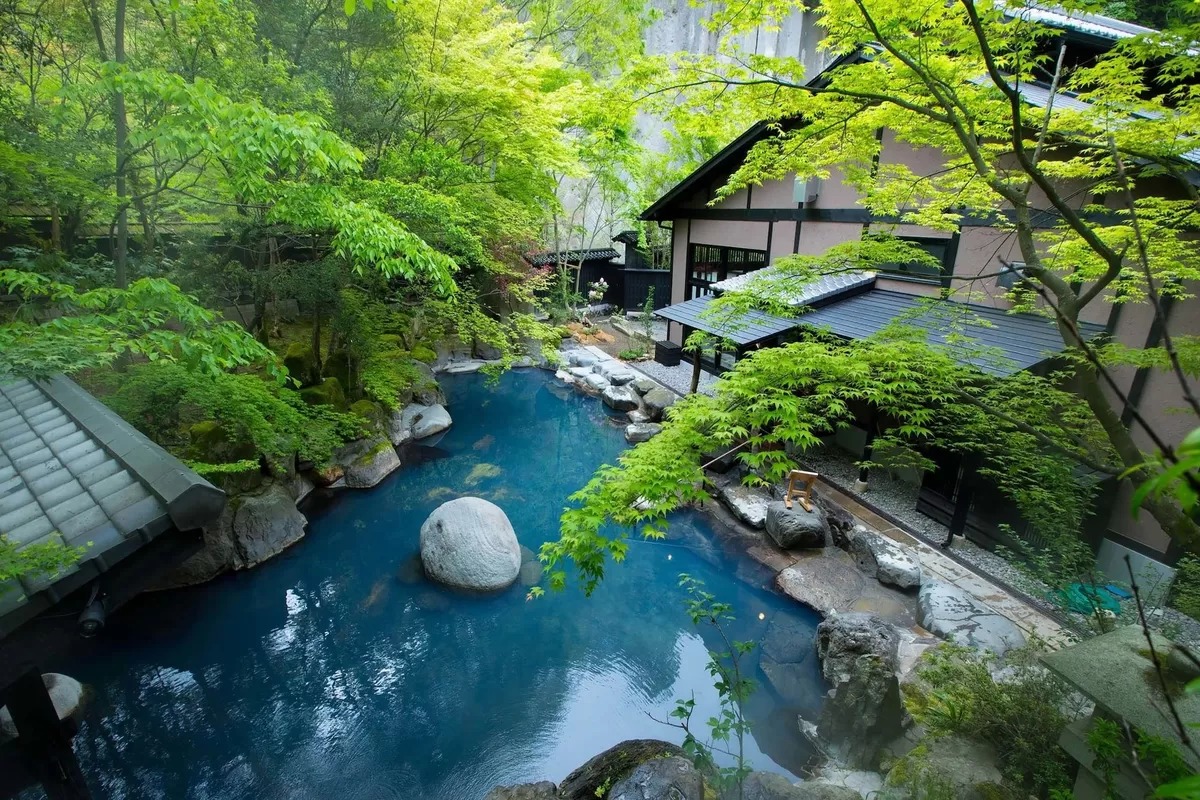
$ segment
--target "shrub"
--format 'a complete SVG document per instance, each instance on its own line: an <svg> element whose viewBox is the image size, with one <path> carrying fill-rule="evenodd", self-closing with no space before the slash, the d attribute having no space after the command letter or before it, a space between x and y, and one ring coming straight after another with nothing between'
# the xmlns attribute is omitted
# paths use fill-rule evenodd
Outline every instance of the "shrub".
<svg viewBox="0 0 1200 800"><path fill-rule="evenodd" d="M618 353L618 358L628 361L634 361L639 360L645 357L646 351L640 348L633 348L629 349L623 350Z"/></svg>
<svg viewBox="0 0 1200 800"><path fill-rule="evenodd" d="M296 391L280 387L252 374L197 374L175 364L153 363L131 367L120 379L112 393L102 398L104 402L158 443L182 456L191 443L188 433L196 423L210 421L220 426L230 442L245 442L279 469L287 466L295 454L317 464L327 463L336 447L362 433L362 423L357 417L339 412L326 405L308 406Z"/></svg>
<svg viewBox="0 0 1200 800"><path fill-rule="evenodd" d="M905 703L910 713L934 737L956 734L991 744L999 756L1001 773L1012 786L1040 796L1055 790L1069 789L1068 771L1069 757L1057 744L1062 731L1080 709L1073 709L1071 688L1035 662L1044 645L1035 641L1025 648L1008 652L1005 679L997 682L992 675L993 656L982 656L971 649L946 643L928 652L916 671L921 683L905 685Z"/></svg>
<svg viewBox="0 0 1200 800"><path fill-rule="evenodd" d="M1181 558L1176 565L1177 571L1171 585L1168 602L1175 609L1194 619L1200 620L1200 559L1191 555L1186 555Z"/></svg>

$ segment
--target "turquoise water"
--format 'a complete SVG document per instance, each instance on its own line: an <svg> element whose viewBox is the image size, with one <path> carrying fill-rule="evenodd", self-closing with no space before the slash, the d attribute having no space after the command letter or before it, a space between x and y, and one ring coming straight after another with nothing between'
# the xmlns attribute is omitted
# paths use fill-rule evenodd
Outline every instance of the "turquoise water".
<svg viewBox="0 0 1200 800"><path fill-rule="evenodd" d="M814 631L819 618L794 603L736 578L735 572L761 579L751 566L721 552L707 518L693 512L677 515L666 543L636 543L590 599L573 589L530 602L519 585L494 597L462 596L417 579L402 567L417 553L419 528L429 512L457 491L484 496L506 510L523 544L533 549L554 536L565 498L625 447L620 427L597 400L575 396L538 370L505 375L495 387L477 375L445 379L454 426L422 462L398 471L373 490L344 492L308 501L309 535L278 558L250 572L226 576L202 587L148 595L114 615L104 633L52 667L89 683L94 695L75 747L98 796L110 798L291 798L477 800L498 783L562 778L590 756L630 736L681 740L680 732L660 724L680 697L696 696L698 721L716 710L704 640L716 647L713 631L697 631L684 613L677 575L683 571L701 578L718 598L733 604L738 618L730 634L740 639L760 639L774 615L789 615ZM796 709L784 709L764 684L747 706L755 728L747 751L756 768L796 772L811 755L796 731ZM811 699L802 710L812 713L824 688L811 657ZM753 678L764 683L754 654L746 664Z"/></svg>

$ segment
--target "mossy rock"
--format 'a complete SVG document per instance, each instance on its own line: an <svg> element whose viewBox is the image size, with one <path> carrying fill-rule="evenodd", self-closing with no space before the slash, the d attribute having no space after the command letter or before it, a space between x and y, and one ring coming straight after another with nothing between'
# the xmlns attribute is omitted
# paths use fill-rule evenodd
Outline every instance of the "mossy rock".
<svg viewBox="0 0 1200 800"><path fill-rule="evenodd" d="M302 385L310 385L313 381L316 370L316 360L312 349L309 345L298 342L292 342L288 347L283 358L283 363L290 376Z"/></svg>
<svg viewBox="0 0 1200 800"><path fill-rule="evenodd" d="M257 458L257 451L252 442L236 440L220 422L213 420L204 420L194 424L188 429L189 445L189 454L193 460L211 464L219 464Z"/></svg>
<svg viewBox="0 0 1200 800"><path fill-rule="evenodd" d="M323 366L323 375L327 378L336 378L344 388L349 385L350 365L350 358L348 352L344 350L339 350L329 354Z"/></svg>
<svg viewBox="0 0 1200 800"><path fill-rule="evenodd" d="M350 405L349 411L358 416L369 421L378 421L382 416L382 408L379 404L367 399L361 399Z"/></svg>
<svg viewBox="0 0 1200 800"><path fill-rule="evenodd" d="M403 340L398 334L386 333L384 334L380 334L377 338L378 342L385 347L397 349L403 349Z"/></svg>
<svg viewBox="0 0 1200 800"><path fill-rule="evenodd" d="M382 440L354 460L354 464L358 466L367 466L373 463L379 455L389 449L393 449L391 443L386 440Z"/></svg>
<svg viewBox="0 0 1200 800"><path fill-rule="evenodd" d="M603 797L607 790L627 777L640 765L650 760L672 756L686 756L679 746L661 740L638 739L623 741L594 757L566 777L559 785L560 797L564 800L593 800L598 797Z"/></svg>
<svg viewBox="0 0 1200 800"><path fill-rule="evenodd" d="M565 326L560 326L555 330L560 339L568 339L572 337L574 333L569 327Z"/></svg>
<svg viewBox="0 0 1200 800"><path fill-rule="evenodd" d="M346 398L341 381L334 377L327 377L319 385L310 387L300 390L301 397L308 405L329 405L341 410L346 409Z"/></svg>
<svg viewBox="0 0 1200 800"><path fill-rule="evenodd" d="M428 364L434 363L437 359L437 354L434 349L424 344L419 344L412 349L410 354L413 359Z"/></svg>

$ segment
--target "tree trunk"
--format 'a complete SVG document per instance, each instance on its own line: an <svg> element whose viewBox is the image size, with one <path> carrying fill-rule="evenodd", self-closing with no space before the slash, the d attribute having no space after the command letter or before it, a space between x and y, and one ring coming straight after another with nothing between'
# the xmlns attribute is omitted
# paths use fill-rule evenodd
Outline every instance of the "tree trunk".
<svg viewBox="0 0 1200 800"><path fill-rule="evenodd" d="M116 285L118 289L127 288L129 283L127 262L128 242L128 207L126 169L126 157L128 126L124 94L118 90L113 96L115 139L115 180L118 209L116 228L116 240L113 253ZM116 9L114 47L114 59L119 66L125 64L125 21L127 0L116 0Z"/></svg>
<svg viewBox="0 0 1200 800"><path fill-rule="evenodd" d="M698 390L699 383L701 372L702 351L698 347L693 354L693 366L689 394L695 394Z"/></svg>
<svg viewBox="0 0 1200 800"><path fill-rule="evenodd" d="M313 353L314 375L309 377L313 381L319 383L322 372L321 343L321 310L319 304L314 304L313 316L312 340L311 345Z"/></svg>

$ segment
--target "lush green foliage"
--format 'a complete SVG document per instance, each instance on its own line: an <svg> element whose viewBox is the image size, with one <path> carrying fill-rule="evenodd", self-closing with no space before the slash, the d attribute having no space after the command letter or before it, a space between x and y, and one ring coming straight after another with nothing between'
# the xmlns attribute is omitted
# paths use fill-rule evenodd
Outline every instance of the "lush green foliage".
<svg viewBox="0 0 1200 800"><path fill-rule="evenodd" d="M906 686L905 706L931 736L960 735L987 743L996 749L1005 780L1014 788L1041 796L1053 790L1069 789L1068 770L1070 759L1057 743L1063 727L1082 711L1076 707L1069 687L1037 664L1038 647L1036 643L1006 656L1006 674L1002 680L992 677L995 660L972 649L945 643L927 653L916 669L920 683Z"/></svg>
<svg viewBox="0 0 1200 800"><path fill-rule="evenodd" d="M19 317L0 327L0 375L41 376L109 364L121 356L138 355L153 361L175 361L213 376L221 371L251 364L263 364L282 380L274 355L233 323L218 322L215 314L162 278L142 278L125 289L99 288L83 291L28 270L0 269L0 290L20 297L24 303Z"/></svg>
<svg viewBox="0 0 1200 800"><path fill-rule="evenodd" d="M998 236L1022 263L1027 288L1011 293L1016 308L1054 315L1071 360L1069 379L1082 401L1074 417L1091 416L1078 462L1152 474L1133 429L1146 430L1141 421L1121 422L1122 408L1105 376L1118 366L1135 363L1166 371L1191 415L1200 412L1186 384L1197 372L1192 337L1167 336L1156 346L1137 350L1085 343L1079 336L1079 321L1104 317L1104 304L1153 303L1188 297L1200 273L1200 257L1192 240L1198 211L1186 156L1200 143L1197 96L1189 87L1197 69L1196 30L1195 7L1173 6L1171 31L1126 39L1093 61L1071 63L1055 75L1056 30L1024 17L1009 18L1004 2L961 0L931 8L890 0L827 0L820 5L823 51L843 58L817 86L791 56L745 56L736 50L740 36L791 13L792 6L722 5L712 19L722 50L714 55L681 54L648 66L639 78L680 128L711 120L717 109L775 124L717 195L720 200L747 186L791 177L837 179L858 191L860 205L879 217L861 243L783 267L795 271L793 286L809 275L865 268L880 262L872 250L906 224L951 233L968 221L993 220ZM1187 547L1200 547L1200 529L1170 494L1148 492L1142 504L1166 532ZM1016 87L1050 78L1088 104L1057 102L1048 110L1030 105ZM950 276L949 291L966 299L985 288L979 275ZM936 153L941 166L931 174L897 157L906 152ZM1167 470L1179 463L1162 437L1152 443ZM1097 452L1092 433L1098 430L1106 441Z"/></svg>
<svg viewBox="0 0 1200 800"><path fill-rule="evenodd" d="M330 458L335 448L345 440L362 434L361 421L353 415L342 414L327 406L306 405L295 391L266 382L256 375L220 373L213 376L199 375L174 364L148 364L133 367L121 376L99 376L95 379L109 384L105 402L155 440L179 454L215 466L211 454L213 443L197 441L192 429L199 423L214 422L218 427L216 452L229 456L224 462L243 465L247 457L263 458L274 467L285 472L294 457L324 465Z"/></svg>
<svg viewBox="0 0 1200 800"><path fill-rule="evenodd" d="M6 536L0 535L0 584L12 579L23 576L35 577L52 574L61 569L73 565L86 551L87 547L71 548L59 542L45 542L19 547Z"/></svg>
<svg viewBox="0 0 1200 800"><path fill-rule="evenodd" d="M1081 417L1077 398L1050 383L1021 373L1008 381L981 380L976 373L926 345L913 327L898 325L871 338L847 344L816 339L760 350L740 362L717 383L715 398L693 394L674 406L662 434L620 456L619 466L603 466L590 483L571 499L578 505L563 513L561 541L544 546L551 565L571 559L588 591L602 576L606 556L620 561L626 551L622 539L631 528L649 536L662 536L667 512L682 505L707 499L702 456L743 445L736 455L751 472L748 480L776 484L798 465L794 454L821 444L822 438L854 423L858 409L867 406L877 410L877 466L930 466L920 448L929 444L982 457L985 471L999 478L1002 490L1046 533L1074 537L1091 491L1074 480L1071 461L1060 457L1059 451L1077 452L1080 438L1070 422ZM998 419L990 408L1023 408L1022 421ZM551 573L551 585L564 585L567 575L561 567ZM618 527L612 536L607 535L609 521Z"/></svg>

